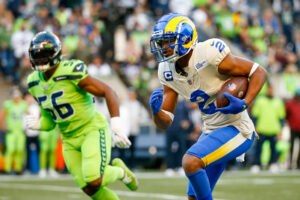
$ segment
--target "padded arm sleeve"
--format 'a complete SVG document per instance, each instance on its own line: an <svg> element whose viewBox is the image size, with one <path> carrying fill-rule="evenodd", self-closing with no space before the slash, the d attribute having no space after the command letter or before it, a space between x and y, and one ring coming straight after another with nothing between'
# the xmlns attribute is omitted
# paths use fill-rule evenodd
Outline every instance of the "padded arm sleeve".
<svg viewBox="0 0 300 200"><path fill-rule="evenodd" d="M71 77L70 75L72 82L76 85L78 85L79 82L88 76L87 66L81 61L80 60L76 60L76 61L71 68L72 71L70 72L71 74L70 73Z"/></svg>

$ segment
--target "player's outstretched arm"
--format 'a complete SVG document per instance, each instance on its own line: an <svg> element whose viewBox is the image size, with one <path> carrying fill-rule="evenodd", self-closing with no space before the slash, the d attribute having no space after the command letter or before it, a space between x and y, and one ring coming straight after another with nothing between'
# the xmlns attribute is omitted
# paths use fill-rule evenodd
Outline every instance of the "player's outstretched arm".
<svg viewBox="0 0 300 200"><path fill-rule="evenodd" d="M250 78L248 89L244 99L247 105L250 105L259 92L263 86L267 78L267 74L265 69L257 64L257 63L252 62L242 58L229 54L229 55L225 57L223 61L219 64L218 69L219 73L221 74L225 74L233 76L245 76Z"/></svg>
<svg viewBox="0 0 300 200"><path fill-rule="evenodd" d="M119 105L118 98L116 94L113 89L112 89L107 85L101 81L89 75L88 76L79 82L78 86L82 89L98 97L105 97L108 109L110 113L111 119L111 126L113 138L113 142L117 147L122 148L128 148L131 144L131 143L123 131L124 130L122 126L121 119L119 116Z"/></svg>
<svg viewBox="0 0 300 200"><path fill-rule="evenodd" d="M82 89L98 97L105 97L108 109L111 117L114 117L119 116L119 105L118 98L116 94L113 89L112 89L107 85L103 82L89 75L78 83L78 86Z"/></svg>
<svg viewBox="0 0 300 200"><path fill-rule="evenodd" d="M154 90L149 100L150 107L153 114L153 118L156 125L158 127L162 129L167 129L172 123L173 119L178 97L178 95L175 91L170 88L166 86L165 85L163 89L158 89Z"/></svg>

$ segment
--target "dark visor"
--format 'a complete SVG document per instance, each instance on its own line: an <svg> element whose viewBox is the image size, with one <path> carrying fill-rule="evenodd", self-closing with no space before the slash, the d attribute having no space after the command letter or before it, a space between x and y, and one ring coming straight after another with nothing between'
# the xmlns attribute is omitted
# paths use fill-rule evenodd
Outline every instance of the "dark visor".
<svg viewBox="0 0 300 200"><path fill-rule="evenodd" d="M52 57L54 54L55 53L53 48L48 48L50 49L34 49L30 50L30 58L33 63L37 65L43 65L49 63L49 59L52 58Z"/></svg>
<svg viewBox="0 0 300 200"><path fill-rule="evenodd" d="M34 49L30 50L31 58L34 59L50 58L52 58L52 57L55 53L55 52L53 48L49 48L47 49Z"/></svg>

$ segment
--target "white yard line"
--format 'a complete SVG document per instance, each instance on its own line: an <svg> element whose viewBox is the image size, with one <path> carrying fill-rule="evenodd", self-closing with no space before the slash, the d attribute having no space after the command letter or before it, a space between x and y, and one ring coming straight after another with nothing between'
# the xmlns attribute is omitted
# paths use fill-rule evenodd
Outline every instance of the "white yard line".
<svg viewBox="0 0 300 200"><path fill-rule="evenodd" d="M275 184L277 183L277 179L276 178L268 177L262 177L248 178L242 177L240 178L235 178L237 179L231 178L232 179L226 178L222 178L224 179L219 180L217 184L221 185L232 184L251 184L249 183L256 185L256 184L261 185L266 185ZM281 177L280 182L280 184L285 183L287 183L300 184L300 179L298 178L286 178L282 179Z"/></svg>
<svg viewBox="0 0 300 200"><path fill-rule="evenodd" d="M57 186L49 185L45 185L25 184L19 184L14 183L10 184L4 183L0 183L0 188L18 189L31 190L40 190L58 192L69 192L82 193L82 192L79 188L75 187ZM145 198L145 197L157 199L176 200L180 200L188 198L186 196L172 195L160 193L152 193L132 192L128 192L124 191L114 190L117 194L121 196L134 197L138 197ZM214 199L217 200L226 200L224 199Z"/></svg>
<svg viewBox="0 0 300 200"><path fill-rule="evenodd" d="M3 182L11 182L9 181L18 182L25 182L23 181L30 182L39 182L39 181L43 182L45 181L50 182L64 181L73 180L72 176L67 174L68 175L60 175L59 177L55 178L45 177L47 178L41 178L36 175L25 175L21 176L7 175L0 175L0 183Z"/></svg>
<svg viewBox="0 0 300 200"><path fill-rule="evenodd" d="M230 177L234 176L243 177L261 177L265 176L266 177L277 177L288 176L286 177L295 176L300 176L300 170L295 170L280 172L276 174L272 173L268 171L262 171L256 174L251 173L250 171L244 170L233 170L231 171L225 171L222 176L222 177L226 177L225 178L230 176Z"/></svg>
<svg viewBox="0 0 300 200"><path fill-rule="evenodd" d="M271 178L285 176L289 177L300 176L300 170L295 170L293 171L283 172L278 174L274 174L267 172L262 172L254 175L252 174L248 171L225 171L221 178L222 181L222 179L226 181L229 179L230 180L235 179L237 177L242 180L243 178L249 180L248 178L254 177L260 179ZM68 174L64 175L61 175L57 178L50 178L42 179L35 175L11 176L13 175L0 175L0 182L12 181L16 182L29 181L37 182L35 181L46 181L69 180L73 180L72 176ZM162 179L160 178L168 179L172 179L185 178L185 176L177 174L176 175L171 177L167 176L162 172L136 172L137 177L141 179Z"/></svg>
<svg viewBox="0 0 300 200"><path fill-rule="evenodd" d="M4 183L0 183L0 188L7 188L11 189L12 188L16 189L33 190L40 190L58 192L69 192L82 193L82 192L79 188L75 187L58 186L48 185L44 185L24 184L14 184L16 183L10 184ZM177 200L181 199L181 200L186 198L186 196L181 196L173 195L158 193L153 194L149 193L134 192L130 192L114 190L117 194L121 196L136 197L143 197L141 198L147 197L157 199L165 199L167 200L172 199Z"/></svg>
<svg viewBox="0 0 300 200"><path fill-rule="evenodd" d="M286 176L288 177L300 176L300 170L295 170L291 171L281 172L277 174L274 174L267 171L263 171L257 174L253 174L249 172L251 171L239 170L235 170L237 171L225 171L221 177L222 178L242 177L266 177L279 177ZM184 175L176 174L175 175L175 176L170 177L165 175L163 172L138 172L134 173L136 174L138 178L147 179L155 179L167 178L169 179L186 177Z"/></svg>
<svg viewBox="0 0 300 200"><path fill-rule="evenodd" d="M39 185L23 183L17 183L20 182L38 182L47 181L51 182L74 180L70 175L62 175L58 178L50 178L42 179L35 175L20 176L0 175L0 188L11 188L27 190L38 190L58 192L66 192L75 193L72 199L76 199L76 194L83 193L80 189L76 187L61 186L49 185ZM237 184L246 183L262 185L263 184L269 185L270 184L276 184L276 177L287 176L287 178L281 179L281 182L288 183L300 184L300 178L291 178L294 176L298 177L300 175L299 171L287 172L274 175L269 173L261 173L254 175L246 171L233 171L235 172L228 171L230 172L225 172L218 184ZM171 200L188 199L183 195L173 195L161 193L154 193L132 192L116 190L115 192L120 196L135 197L139 197L142 199L146 197L154 199ZM186 178L183 176L177 175L173 177L169 177L165 176L163 172L137 172L137 177L141 179L163 179ZM9 200L9 197L2 196L0 200ZM216 196L222 196L218 192ZM225 200L223 199L214 199L217 200Z"/></svg>

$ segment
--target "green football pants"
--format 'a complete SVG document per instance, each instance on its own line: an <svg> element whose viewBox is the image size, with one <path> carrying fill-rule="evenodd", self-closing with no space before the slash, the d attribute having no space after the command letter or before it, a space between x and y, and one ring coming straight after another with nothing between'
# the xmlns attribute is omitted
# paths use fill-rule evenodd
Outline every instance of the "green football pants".
<svg viewBox="0 0 300 200"><path fill-rule="evenodd" d="M109 164L111 156L111 136L107 126L101 129L91 127L87 127L84 134L80 134L80 136L67 138L63 138L63 153L66 165L69 171L72 175L76 182L79 186L81 188L85 187L87 183L95 180L103 174L105 167Z"/></svg>

